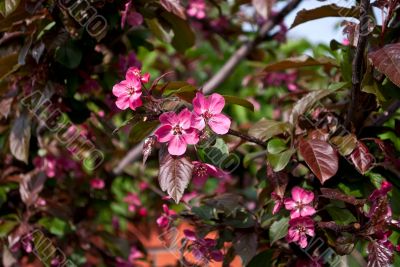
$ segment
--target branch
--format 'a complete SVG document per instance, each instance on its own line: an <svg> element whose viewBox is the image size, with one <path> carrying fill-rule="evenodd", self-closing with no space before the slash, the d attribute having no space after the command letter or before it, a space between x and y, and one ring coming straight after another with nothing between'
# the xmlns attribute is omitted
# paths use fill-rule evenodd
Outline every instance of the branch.
<svg viewBox="0 0 400 267"><path fill-rule="evenodd" d="M346 123L348 127L351 127L351 123L356 121L356 115L355 111L360 112L360 107L358 106L360 102L361 88L361 83L365 70L364 54L367 45L367 41L369 33L369 18L368 13L370 6L370 0L361 0L360 7L360 16L359 33L359 37L355 53L352 64L352 81L351 100L350 105L348 110L347 123ZM357 122L358 125L361 122Z"/></svg>
<svg viewBox="0 0 400 267"><path fill-rule="evenodd" d="M211 92L229 77L240 62L246 57L247 57L252 50L254 48L265 39L269 31L270 31L281 22L285 17L287 15L297 7L302 0L292 0L275 16L266 22L261 28L254 39L245 43L234 53L224 65L209 81L204 84L203 89L203 93L207 94Z"/></svg>
<svg viewBox="0 0 400 267"><path fill-rule="evenodd" d="M381 126L395 114L400 107L400 101L398 100L397 100L391 104L387 109L387 110L382 113L373 123L374 126Z"/></svg>
<svg viewBox="0 0 400 267"><path fill-rule="evenodd" d="M347 225L339 225L334 222L334 221L331 221L327 222L318 222L317 224L320 228L333 230L333 231L338 233L343 232L348 232L353 233L359 231L361 227L359 223L355 223Z"/></svg>
<svg viewBox="0 0 400 267"><path fill-rule="evenodd" d="M264 148L266 148L266 146L265 142L259 139L248 135L235 130L229 129L228 133L227 134L235 136L241 138L243 140L254 143L263 147Z"/></svg>
<svg viewBox="0 0 400 267"><path fill-rule="evenodd" d="M235 52L218 72L204 84L203 88L203 92L206 94L211 92L217 87L224 81L232 74L232 72L241 61L248 56L252 49L262 42L266 37L271 30L280 23L281 23L284 18L299 5L302 0L292 0L275 16L270 19L262 26L254 40L245 43ZM141 155L141 145L138 145L130 150L127 155L123 158L119 164L113 171L115 174L119 174L129 163L134 161L138 159ZM264 142L262 146L266 146Z"/></svg>

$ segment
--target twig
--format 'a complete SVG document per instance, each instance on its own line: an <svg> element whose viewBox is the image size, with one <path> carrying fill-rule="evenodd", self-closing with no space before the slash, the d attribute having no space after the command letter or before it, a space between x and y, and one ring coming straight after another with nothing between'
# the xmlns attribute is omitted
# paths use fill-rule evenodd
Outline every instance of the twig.
<svg viewBox="0 0 400 267"><path fill-rule="evenodd" d="M382 125L393 116L400 107L400 101L398 100L397 100L391 104L387 109L388 110L384 111L378 118L377 117L373 123L374 126L380 126Z"/></svg>
<svg viewBox="0 0 400 267"><path fill-rule="evenodd" d="M348 127L351 127L352 122L355 122L355 111L359 109L358 105L359 103L361 91L361 83L365 70L364 63L364 55L367 44L367 41L369 33L369 18L368 13L370 6L370 0L361 0L360 7L360 16L359 37L356 49L354 58L352 64L352 80L351 101L349 106L347 119L346 123Z"/></svg>
<svg viewBox="0 0 400 267"><path fill-rule="evenodd" d="M251 51L255 47L263 41L266 37L269 31L270 31L277 25L282 22L286 15L292 11L299 5L302 0L293 0L287 4L277 15L273 17L264 24L259 31L255 39L244 44L236 51L224 65L209 81L204 84L203 88L203 92L207 94L213 91L217 87L231 75L233 71L236 67ZM131 149L127 154L121 161L119 165L114 169L114 173L119 174L124 169L126 165L136 160L140 157L142 149L142 145L138 145ZM265 146L264 142L262 146Z"/></svg>
<svg viewBox="0 0 400 267"><path fill-rule="evenodd" d="M348 232L353 233L359 231L361 227L359 223L355 223L348 225L339 225L334 222L335 221L332 221L328 222L318 222L317 224L320 228L333 230L333 231L338 233L343 232Z"/></svg>
<svg viewBox="0 0 400 267"><path fill-rule="evenodd" d="M228 134L231 135L236 136L246 141L254 143L259 145L263 147L264 148L266 148L266 146L265 142L259 139L245 134L235 130L229 129Z"/></svg>
<svg viewBox="0 0 400 267"><path fill-rule="evenodd" d="M237 66L252 50L254 48L265 39L269 31L270 31L283 20L285 16L295 9L299 4L302 0L293 0L287 4L277 15L273 17L264 24L259 31L255 39L247 42L240 47L229 59L224 65L209 81L204 84L203 88L203 92L207 94L214 90L217 87L231 75L233 71Z"/></svg>

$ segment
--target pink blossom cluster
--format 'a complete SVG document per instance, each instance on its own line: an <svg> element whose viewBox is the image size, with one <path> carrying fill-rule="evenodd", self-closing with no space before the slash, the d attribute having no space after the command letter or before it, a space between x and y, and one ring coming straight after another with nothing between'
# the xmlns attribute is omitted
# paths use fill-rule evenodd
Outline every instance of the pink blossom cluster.
<svg viewBox="0 0 400 267"><path fill-rule="evenodd" d="M202 19L206 17L206 4L204 0L190 0L186 11L189 16L192 17L199 19Z"/></svg>
<svg viewBox="0 0 400 267"><path fill-rule="evenodd" d="M216 244L217 244L216 240L209 238L199 238L196 233L190 230L186 229L184 232L185 238L191 242L189 248L195 258L203 263L207 263L210 261L214 261L219 262L223 261L223 255L221 251L215 248Z"/></svg>
<svg viewBox="0 0 400 267"><path fill-rule="evenodd" d="M167 112L162 114L159 118L161 125L154 133L157 138L158 142L164 143L168 143L168 152L172 155L179 156L185 153L188 145L196 145L199 141L199 132L203 130L208 126L212 131L218 134L226 134L229 130L232 121L225 115L221 113L225 105L225 99L220 95L215 93L208 97L206 97L201 93L197 93L195 98L193 100L193 113L186 108L181 111L177 114L174 112Z"/></svg>
<svg viewBox="0 0 400 267"><path fill-rule="evenodd" d="M68 157L59 156L59 157L49 154L42 157L34 157L33 162L34 166L45 173L48 178L54 178L56 177L61 178L67 173L72 171L77 176L79 176L83 173L79 164Z"/></svg>
<svg viewBox="0 0 400 267"><path fill-rule="evenodd" d="M265 75L265 83L270 86L283 86L287 87L289 91L294 91L298 90L298 86L296 83L297 77L297 73L295 72L288 73L284 72L270 72Z"/></svg>
<svg viewBox="0 0 400 267"><path fill-rule="evenodd" d="M314 198L314 193L312 192L296 186L291 191L292 198L285 199L283 203L286 209L290 211L290 215L289 228L287 238L288 242L294 242L300 245L301 249L307 247L307 236L315 236L314 227L314 221L310 216L314 215L316 211L312 205Z"/></svg>
<svg viewBox="0 0 400 267"><path fill-rule="evenodd" d="M116 106L122 110L126 110L128 107L134 110L142 105L142 98L141 100L142 92L142 83L147 83L151 76L147 73L142 76L140 69L132 67L127 70L126 75L124 80L114 86L112 92L117 97Z"/></svg>
<svg viewBox="0 0 400 267"><path fill-rule="evenodd" d="M142 206L142 203L138 195L133 193L129 193L123 198L124 202L128 204L128 208L129 212L137 212L140 216L144 217L147 216L147 210L146 208Z"/></svg>

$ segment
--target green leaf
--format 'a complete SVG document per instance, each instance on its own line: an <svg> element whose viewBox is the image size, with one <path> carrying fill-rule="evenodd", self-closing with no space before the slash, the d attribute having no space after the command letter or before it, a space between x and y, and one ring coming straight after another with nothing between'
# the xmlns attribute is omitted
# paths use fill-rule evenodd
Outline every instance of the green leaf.
<svg viewBox="0 0 400 267"><path fill-rule="evenodd" d="M347 134L349 135L341 136L336 136L331 138L330 141L331 143L335 145L339 152L342 156L346 156L352 153L355 148L357 144L357 139L355 135L353 134Z"/></svg>
<svg viewBox="0 0 400 267"><path fill-rule="evenodd" d="M297 27L296 26L309 21L329 17L350 17L359 18L359 9L354 7L348 8L342 6L338 6L335 4L330 4L313 9L309 10L304 9L298 12L294 21L291 28Z"/></svg>
<svg viewBox="0 0 400 267"><path fill-rule="evenodd" d="M254 106L252 103L245 99L239 97L226 95L223 95L224 98L227 104L232 104L239 105L248 109L252 111L254 111Z"/></svg>
<svg viewBox="0 0 400 267"><path fill-rule="evenodd" d="M273 265L273 252L275 252L271 249L261 252L254 257L253 258L246 267L272 267Z"/></svg>
<svg viewBox="0 0 400 267"><path fill-rule="evenodd" d="M273 154L278 154L282 152L287 149L286 141L280 138L274 138L270 140L267 145L267 149L268 153Z"/></svg>
<svg viewBox="0 0 400 267"><path fill-rule="evenodd" d="M292 156L296 151L295 149L289 149L287 150L277 154L268 154L267 157L268 162L270 163L272 167L275 172L278 172L284 169L289 162Z"/></svg>
<svg viewBox="0 0 400 267"><path fill-rule="evenodd" d="M170 33L168 33L160 23L157 18L153 18L155 19L145 19L145 21L148 27L153 34L160 40L165 42L170 43L172 38Z"/></svg>
<svg viewBox="0 0 400 267"><path fill-rule="evenodd" d="M191 211L197 216L201 219L204 220L210 220L214 217L213 208L209 206L205 205L204 206L196 207L192 207Z"/></svg>
<svg viewBox="0 0 400 267"><path fill-rule="evenodd" d="M20 0L0 0L0 14L4 17L6 17L16 10L20 2Z"/></svg>
<svg viewBox="0 0 400 267"><path fill-rule="evenodd" d="M70 230L68 223L64 220L54 217L55 218L43 217L45 218L40 219L38 223L50 231L51 233L60 237L64 236L65 233Z"/></svg>
<svg viewBox="0 0 400 267"><path fill-rule="evenodd" d="M74 40L68 40L65 44L57 49L55 56L56 61L60 63L66 67L72 69L78 67L82 59L82 48L77 45Z"/></svg>
<svg viewBox="0 0 400 267"><path fill-rule="evenodd" d="M268 140L274 136L287 132L290 132L292 127L289 123L285 122L281 122L264 119L261 119L261 120L252 126L249 131L249 135L260 139L264 141Z"/></svg>
<svg viewBox="0 0 400 267"><path fill-rule="evenodd" d="M176 50L182 53L184 52L195 44L195 37L196 37L194 33L189 25L189 23L183 19L171 13L164 12L160 15L165 18L170 24L174 33L171 44L173 45Z"/></svg>
<svg viewBox="0 0 400 267"><path fill-rule="evenodd" d="M289 69L307 67L316 66L320 66L333 67L338 66L338 65L335 59L326 57L322 57L315 59L312 57L306 55L302 55L302 56L287 58L281 61L269 64L264 69L265 72L270 72L281 71Z"/></svg>
<svg viewBox="0 0 400 267"><path fill-rule="evenodd" d="M10 220L2 220L2 222L0 224L0 238L6 238L9 234L19 223L18 221Z"/></svg>
<svg viewBox="0 0 400 267"><path fill-rule="evenodd" d="M129 140L134 143L138 143L145 139L152 132L154 131L159 124L159 121L138 121L132 128L129 135Z"/></svg>
<svg viewBox="0 0 400 267"><path fill-rule="evenodd" d="M285 217L279 220L274 222L271 226L269 230L269 236L271 245L277 241L283 238L287 235L288 231L289 223L289 218L285 218Z"/></svg>
<svg viewBox="0 0 400 267"><path fill-rule="evenodd" d="M250 164L251 163L252 163L254 159L267 154L267 151L265 150L261 150L263 151L258 151L250 153L246 153L246 154L243 159L243 166L247 168Z"/></svg>
<svg viewBox="0 0 400 267"><path fill-rule="evenodd" d="M335 207L328 207L327 210L330 215L335 222L340 225L346 225L357 221L357 220L351 212L347 209L342 209Z"/></svg>

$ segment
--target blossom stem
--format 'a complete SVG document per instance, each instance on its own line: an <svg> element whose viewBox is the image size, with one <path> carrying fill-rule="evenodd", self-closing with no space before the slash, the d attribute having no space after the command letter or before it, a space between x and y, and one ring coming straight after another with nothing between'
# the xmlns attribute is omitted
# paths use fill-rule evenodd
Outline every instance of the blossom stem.
<svg viewBox="0 0 400 267"><path fill-rule="evenodd" d="M261 146L261 147L266 148L266 146L265 142L259 139L248 135L241 132L235 130L229 129L228 133L227 134L239 137L240 138L249 142L251 142Z"/></svg>

